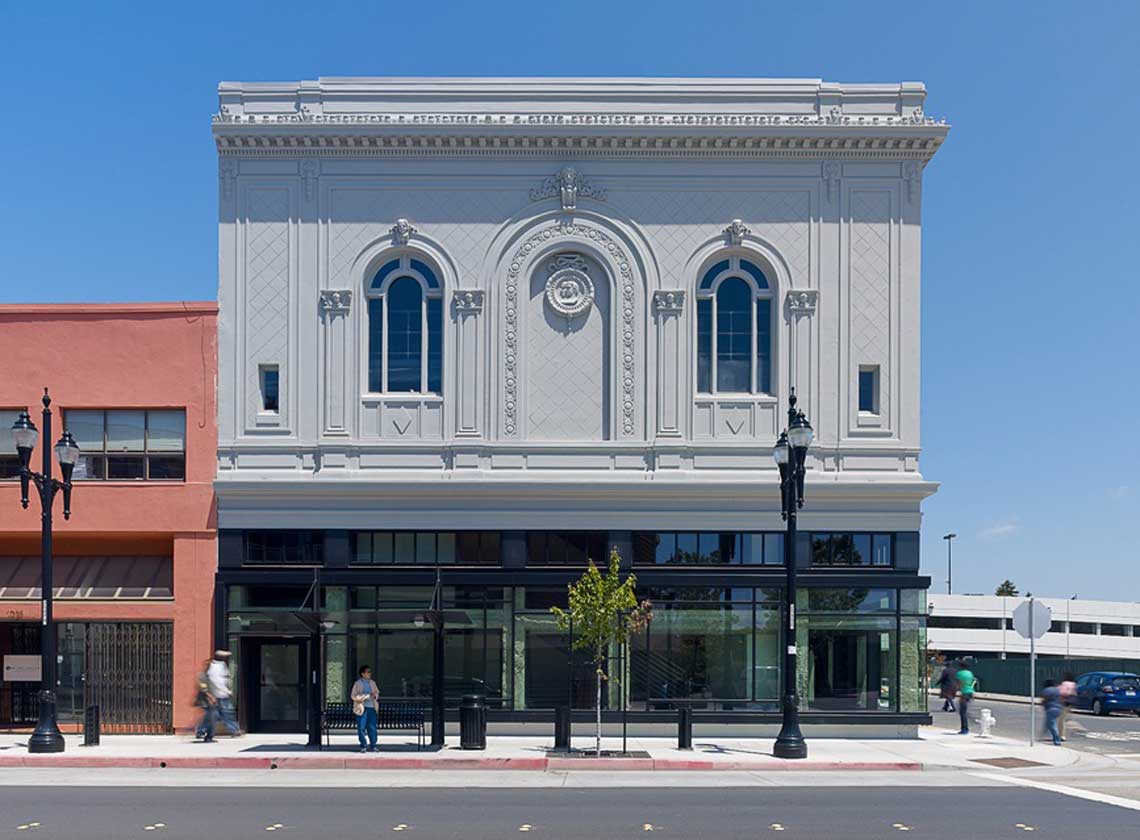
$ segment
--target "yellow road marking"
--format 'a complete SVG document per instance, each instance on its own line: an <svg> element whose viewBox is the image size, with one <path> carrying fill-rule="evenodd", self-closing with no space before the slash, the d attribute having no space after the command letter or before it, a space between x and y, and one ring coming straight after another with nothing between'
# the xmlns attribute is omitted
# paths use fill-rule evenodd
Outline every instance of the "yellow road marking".
<svg viewBox="0 0 1140 840"><path fill-rule="evenodd" d="M644 823L642 829L644 831L655 831L655 826L650 823Z"/></svg>
<svg viewBox="0 0 1140 840"><path fill-rule="evenodd" d="M770 825L771 830L776 831L781 831L785 830L783 825L778 823L774 823Z"/></svg>
<svg viewBox="0 0 1140 840"><path fill-rule="evenodd" d="M409 825L401 823L393 827L392 831L402 831L407 830L408 826Z"/></svg>
<svg viewBox="0 0 1140 840"><path fill-rule="evenodd" d="M523 824L519 826L518 831L523 832L529 832L532 828L532 824Z"/></svg>
<svg viewBox="0 0 1140 840"><path fill-rule="evenodd" d="M892 825L896 830L903 831L908 831L912 829L908 826L901 823L896 823Z"/></svg>

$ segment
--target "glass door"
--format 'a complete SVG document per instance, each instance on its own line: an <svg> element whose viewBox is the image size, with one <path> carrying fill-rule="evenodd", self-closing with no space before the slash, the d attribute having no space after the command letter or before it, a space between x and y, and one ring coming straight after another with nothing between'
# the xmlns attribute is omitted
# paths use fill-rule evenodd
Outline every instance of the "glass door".
<svg viewBox="0 0 1140 840"><path fill-rule="evenodd" d="M249 661L256 669L255 689L248 715L251 730L257 732L304 732L307 728L307 691L306 678L307 670L306 642L302 640L258 640L253 643L253 655Z"/></svg>

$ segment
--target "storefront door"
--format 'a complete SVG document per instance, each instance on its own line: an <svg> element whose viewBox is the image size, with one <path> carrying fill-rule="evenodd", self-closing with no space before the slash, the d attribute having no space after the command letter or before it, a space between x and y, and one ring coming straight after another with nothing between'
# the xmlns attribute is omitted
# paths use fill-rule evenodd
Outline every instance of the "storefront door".
<svg viewBox="0 0 1140 840"><path fill-rule="evenodd" d="M247 717L250 730L254 732L302 732L307 730L307 641L299 639L248 639L243 656L248 673L253 677Z"/></svg>

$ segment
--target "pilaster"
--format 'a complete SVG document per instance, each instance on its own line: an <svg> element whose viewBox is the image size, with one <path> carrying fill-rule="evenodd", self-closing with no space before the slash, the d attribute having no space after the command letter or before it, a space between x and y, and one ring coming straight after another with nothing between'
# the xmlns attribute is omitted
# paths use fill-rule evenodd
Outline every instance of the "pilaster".
<svg viewBox="0 0 1140 840"><path fill-rule="evenodd" d="M682 438L681 420L685 415L684 409L687 390L684 386L687 355L685 351L683 312L686 292L679 290L656 291L652 297L657 324L657 401L657 416L656 437L661 438Z"/></svg>
<svg viewBox="0 0 1140 840"><path fill-rule="evenodd" d="M351 392L350 384L351 332L349 315L353 297L351 290L321 290L319 299L322 327L323 370L322 375L322 436L348 436L351 431L349 427L349 399Z"/></svg>
<svg viewBox="0 0 1140 840"><path fill-rule="evenodd" d="M453 297L453 308L456 321L457 347L456 370L456 437L463 438L482 437L483 382L481 354L485 292L481 290L457 290Z"/></svg>

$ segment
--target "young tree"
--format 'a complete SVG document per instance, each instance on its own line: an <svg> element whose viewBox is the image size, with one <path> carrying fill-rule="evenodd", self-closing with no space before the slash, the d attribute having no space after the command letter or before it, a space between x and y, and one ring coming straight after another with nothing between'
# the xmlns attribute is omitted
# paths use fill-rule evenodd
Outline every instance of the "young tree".
<svg viewBox="0 0 1140 840"><path fill-rule="evenodd" d="M588 651L595 667L596 685L596 731L595 754L601 756L601 710L602 682L608 679L606 671L610 646L625 644L632 633L644 627L652 615L649 601L638 602L635 595L636 577L631 573L623 580L620 573L620 557L616 548L611 551L607 573L602 574L591 558L586 570L578 581L568 586L568 610L551 607L560 629L567 632L573 629L572 649Z"/></svg>
<svg viewBox="0 0 1140 840"><path fill-rule="evenodd" d="M1019 591L1014 583L1010 579L1005 579L997 588L994 595L1003 596L1015 597L1019 595Z"/></svg>

